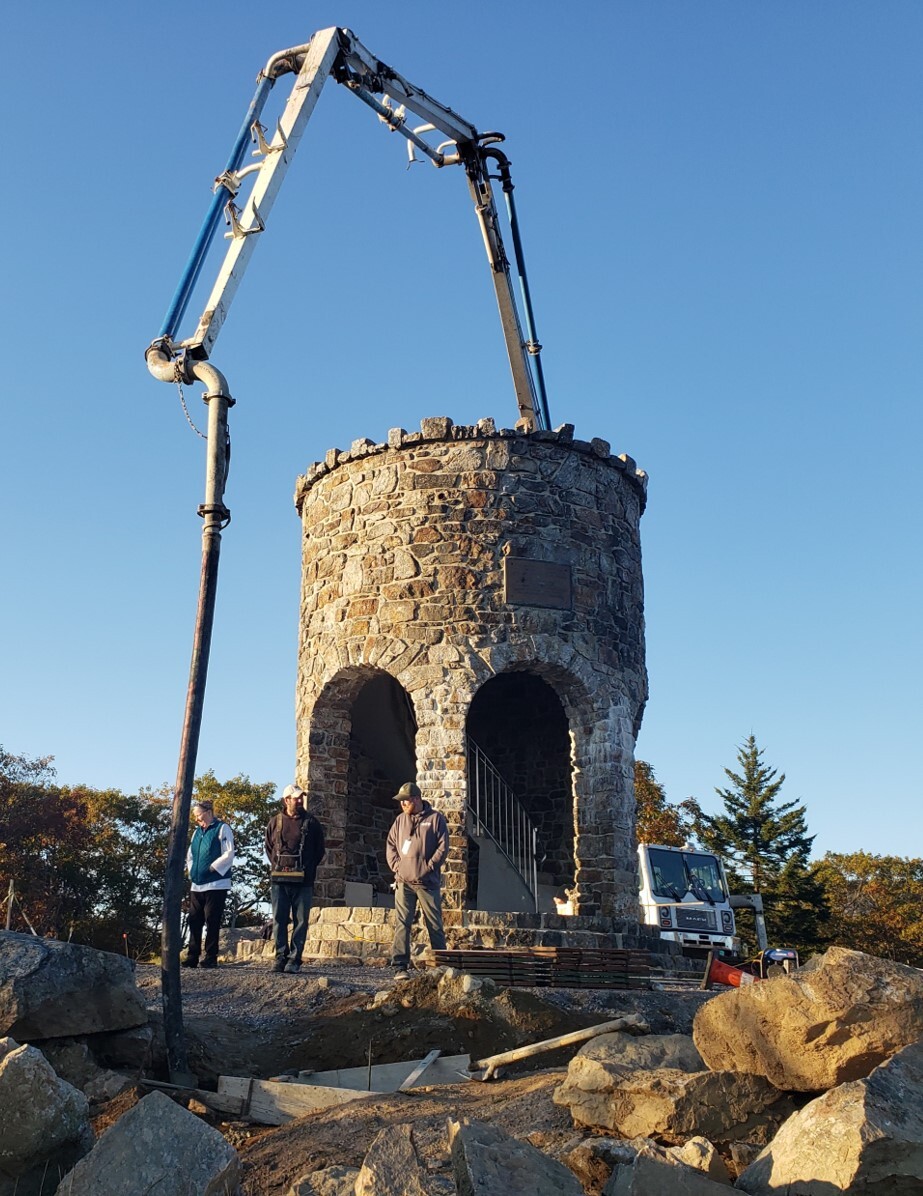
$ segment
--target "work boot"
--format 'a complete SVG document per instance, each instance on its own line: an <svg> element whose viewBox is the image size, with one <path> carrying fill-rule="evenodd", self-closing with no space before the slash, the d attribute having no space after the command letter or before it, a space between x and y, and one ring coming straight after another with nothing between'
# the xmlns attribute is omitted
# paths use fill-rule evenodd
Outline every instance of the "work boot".
<svg viewBox="0 0 923 1196"><path fill-rule="evenodd" d="M218 967L217 960L208 958L203 958L201 962L198 966L204 969L213 969Z"/></svg>
<svg viewBox="0 0 923 1196"><path fill-rule="evenodd" d="M285 972L291 974L296 974L300 972L301 966L300 961L294 960L289 960L285 967Z"/></svg>
<svg viewBox="0 0 923 1196"><path fill-rule="evenodd" d="M277 959L273 965L272 970L275 973L281 973L286 971L286 960L284 959Z"/></svg>
<svg viewBox="0 0 923 1196"><path fill-rule="evenodd" d="M198 965L198 959L187 955L181 960L181 966L187 968L196 968Z"/></svg>
<svg viewBox="0 0 923 1196"><path fill-rule="evenodd" d="M410 977L409 971L405 968L400 968L395 974L393 978L396 981L408 980Z"/></svg>

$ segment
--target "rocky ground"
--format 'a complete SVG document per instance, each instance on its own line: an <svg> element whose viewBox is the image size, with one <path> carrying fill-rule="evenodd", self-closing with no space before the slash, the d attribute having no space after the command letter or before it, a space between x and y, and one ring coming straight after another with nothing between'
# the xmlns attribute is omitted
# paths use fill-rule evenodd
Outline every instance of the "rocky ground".
<svg viewBox="0 0 923 1196"><path fill-rule="evenodd" d="M408 981L393 982L394 969L343 965L329 961L306 965L298 977L273 973L268 962L249 961L207 970L183 971L184 1019L192 1067L202 1087L213 1088L219 1074L270 1077L292 1070L357 1066L380 1063L420 1058L432 1049L479 1058L632 1013L641 1014L656 1033L690 1032L695 1011L709 995L696 990L655 992L592 990L509 989L460 1003L440 997L432 972L415 972ZM553 1105L551 1097L576 1046L516 1064L498 1083L471 1082L364 1099L273 1129L226 1121L201 1111L238 1149L244 1163L246 1196L284 1194L298 1175L335 1164L358 1166L376 1134L385 1126L412 1121L421 1161L435 1174L447 1174L446 1118L459 1115L487 1120L557 1157L581 1139L566 1109ZM155 1019L160 1017L160 969L139 965L136 978ZM141 1094L125 1094L100 1114L98 1128Z"/></svg>
<svg viewBox="0 0 923 1196"><path fill-rule="evenodd" d="M60 941L0 931L0 1100L0 1196L46 1196L63 1181L58 1192L240 1192L252 1196L453 1196L457 1192L528 1192L535 1196L602 1196L602 1192L657 1196L666 1191L726 1192L729 1179L744 1193L860 1191L871 1196L920 1196L923 1173L923 978L915 969L837 946L766 982L709 994L672 985L646 991L511 989L448 969L422 969L399 981L390 968L314 961L297 976L275 974L262 959L183 973L185 1034L197 1080L193 1089L167 1086L158 970ZM384 1093L358 1092L350 1102L299 1116L324 1093L278 1082L304 1069L343 1067L418 1061L432 1049L481 1061L507 1048L530 1047L592 1023L593 1040L510 1064L490 1083L455 1064L458 1082ZM222 1073L241 1096L213 1092ZM261 1123L295 1117L278 1128Z"/></svg>

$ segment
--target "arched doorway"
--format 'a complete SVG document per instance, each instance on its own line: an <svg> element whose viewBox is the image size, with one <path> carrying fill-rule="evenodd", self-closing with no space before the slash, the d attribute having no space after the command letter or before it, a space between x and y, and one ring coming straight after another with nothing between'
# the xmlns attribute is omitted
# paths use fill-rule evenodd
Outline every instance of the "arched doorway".
<svg viewBox="0 0 923 1196"><path fill-rule="evenodd" d="M562 898L574 882L574 808L570 734L566 712L554 689L538 675L527 671L514 671L490 679L476 692L467 716L468 756L467 817L468 847L468 905L477 909L555 912L554 896Z"/></svg>
<svg viewBox="0 0 923 1196"><path fill-rule="evenodd" d="M385 905L391 903L391 874L385 862L385 839L397 810L393 797L402 783L416 777L416 720L409 695L391 675L382 671L364 667L344 672L326 686L312 711L308 736L310 745L308 780L316 810L327 832L328 852L323 868L326 882L325 897L352 905Z"/></svg>
<svg viewBox="0 0 923 1196"><path fill-rule="evenodd" d="M377 673L368 680L356 694L352 704L347 777L346 842L345 881L372 885L377 905L390 892L391 874L386 864L384 847L388 831L398 809L393 798L399 787L416 776L415 749L416 723L408 694L394 678L385 673Z"/></svg>

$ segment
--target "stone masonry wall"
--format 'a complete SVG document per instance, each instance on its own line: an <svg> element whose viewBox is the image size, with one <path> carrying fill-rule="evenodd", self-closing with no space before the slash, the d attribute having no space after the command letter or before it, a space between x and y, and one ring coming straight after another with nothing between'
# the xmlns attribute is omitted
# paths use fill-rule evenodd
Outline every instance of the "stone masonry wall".
<svg viewBox="0 0 923 1196"><path fill-rule="evenodd" d="M452 850L444 875L446 909L460 911L465 896L465 725L471 702L481 685L498 674L524 670L546 681L562 704L569 728L572 833L577 914L637 921L637 878L634 846L633 749L646 697L639 523L645 500L646 477L628 456L613 457L606 441L576 441L569 425L554 432L497 431L490 419L465 428L441 417L423 420L418 434L394 428L383 445L359 439L347 453L333 449L298 481L295 499L303 526L303 566L297 699L297 779L311 791L313 807L328 831L328 857L318 875L318 897L329 903L342 899L348 843L355 834L348 821L350 710L358 690L380 670L389 673L407 691L416 719L417 779L427 799L444 812L450 826ZM517 598L506 591L509 565L523 559L552 565L570 582L570 599L533 590Z"/></svg>

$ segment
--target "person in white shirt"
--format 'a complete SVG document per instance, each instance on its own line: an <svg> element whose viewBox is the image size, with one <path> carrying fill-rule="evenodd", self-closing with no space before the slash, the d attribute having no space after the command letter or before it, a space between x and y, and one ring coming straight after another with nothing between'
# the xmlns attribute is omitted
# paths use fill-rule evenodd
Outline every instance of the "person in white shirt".
<svg viewBox="0 0 923 1196"><path fill-rule="evenodd" d="M189 945L182 963L185 968L201 966L213 969L217 964L220 925L228 893L231 887L234 852L233 834L228 824L215 818L212 800L200 799L193 803L192 814L197 825L187 853L187 869L191 880L188 915ZM201 941L204 926L205 932L204 949Z"/></svg>

